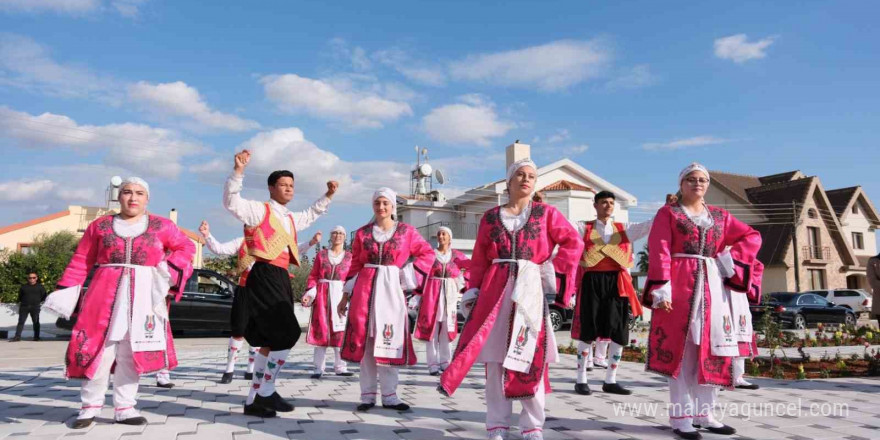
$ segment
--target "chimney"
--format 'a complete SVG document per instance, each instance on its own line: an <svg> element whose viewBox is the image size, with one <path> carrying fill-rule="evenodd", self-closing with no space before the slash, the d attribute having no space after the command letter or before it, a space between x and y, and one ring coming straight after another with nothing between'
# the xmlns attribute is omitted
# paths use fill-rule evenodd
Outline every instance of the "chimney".
<svg viewBox="0 0 880 440"><path fill-rule="evenodd" d="M526 158L530 158L530 145L526 144L519 143L519 139L512 144L506 147L506 164L502 176L506 176L507 170L513 162Z"/></svg>
<svg viewBox="0 0 880 440"><path fill-rule="evenodd" d="M178 213L175 208L172 208L169 214L169 219L175 224L179 223L178 222Z"/></svg>

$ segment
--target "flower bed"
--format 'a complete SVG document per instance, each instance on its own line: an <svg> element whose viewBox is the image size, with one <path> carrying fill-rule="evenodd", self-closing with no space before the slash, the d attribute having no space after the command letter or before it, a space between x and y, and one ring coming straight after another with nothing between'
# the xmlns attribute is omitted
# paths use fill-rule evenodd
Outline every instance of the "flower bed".
<svg viewBox="0 0 880 440"><path fill-rule="evenodd" d="M880 344L880 331L871 327L862 327L858 328L832 325L824 325L819 323L815 331L805 330L803 337L794 332L779 331L775 329L768 329L768 331L758 331L757 345L764 348L785 347L823 347L846 346L859 346L867 343L871 345Z"/></svg>
<svg viewBox="0 0 880 440"><path fill-rule="evenodd" d="M861 355L856 353L844 357L838 353L832 357L827 354L816 360L809 358L801 349L801 358L776 357L774 349L769 359L746 359L746 372L749 376L779 379L794 379L799 380L850 377L880 376L880 350L870 349L865 345L865 350ZM647 349L644 345L637 345L634 339L630 345L623 348L622 361L646 363ZM559 353L577 355L577 349L573 342L569 346L559 346Z"/></svg>

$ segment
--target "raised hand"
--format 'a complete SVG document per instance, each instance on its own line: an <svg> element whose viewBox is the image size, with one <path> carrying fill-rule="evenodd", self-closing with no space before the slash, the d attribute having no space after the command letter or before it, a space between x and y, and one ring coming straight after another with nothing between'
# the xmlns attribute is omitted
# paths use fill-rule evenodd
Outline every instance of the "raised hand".
<svg viewBox="0 0 880 440"><path fill-rule="evenodd" d="M209 227L209 225L207 221L203 220L200 225L198 229L202 236L206 239L207 239L210 234Z"/></svg>
<svg viewBox="0 0 880 440"><path fill-rule="evenodd" d="M234 170L236 174L243 174L243 172L250 160L251 153L245 149L235 155L234 160Z"/></svg>
<svg viewBox="0 0 880 440"><path fill-rule="evenodd" d="M317 231L312 238L309 243L310 246L314 246L320 242L322 238L322 231Z"/></svg>
<svg viewBox="0 0 880 440"><path fill-rule="evenodd" d="M327 188L326 197L331 198L332 198L338 189L339 185L338 181L332 180L327 182Z"/></svg>

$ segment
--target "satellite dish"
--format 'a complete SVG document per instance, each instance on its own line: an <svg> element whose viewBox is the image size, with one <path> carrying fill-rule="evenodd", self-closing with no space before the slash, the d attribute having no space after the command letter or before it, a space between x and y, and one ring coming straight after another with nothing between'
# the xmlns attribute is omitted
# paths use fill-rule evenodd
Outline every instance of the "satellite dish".
<svg viewBox="0 0 880 440"><path fill-rule="evenodd" d="M434 172L434 175L438 182L441 185L445 183L445 178L443 173L439 169Z"/></svg>
<svg viewBox="0 0 880 440"><path fill-rule="evenodd" d="M424 177L430 176L433 170L431 166L429 164L425 163L420 166L419 169L420 174Z"/></svg>
<svg viewBox="0 0 880 440"><path fill-rule="evenodd" d="M117 187L122 184L122 178L119 176L112 176L110 180L111 185Z"/></svg>

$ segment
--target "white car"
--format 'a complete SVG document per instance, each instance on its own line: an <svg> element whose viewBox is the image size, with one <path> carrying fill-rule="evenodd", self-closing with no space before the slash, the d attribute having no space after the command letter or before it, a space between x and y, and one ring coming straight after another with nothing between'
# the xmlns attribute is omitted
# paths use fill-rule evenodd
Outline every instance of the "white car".
<svg viewBox="0 0 880 440"><path fill-rule="evenodd" d="M857 313L870 313L872 306L872 296L862 289L830 289L826 290L816 290L811 292L823 297L829 301L841 306L847 307Z"/></svg>

